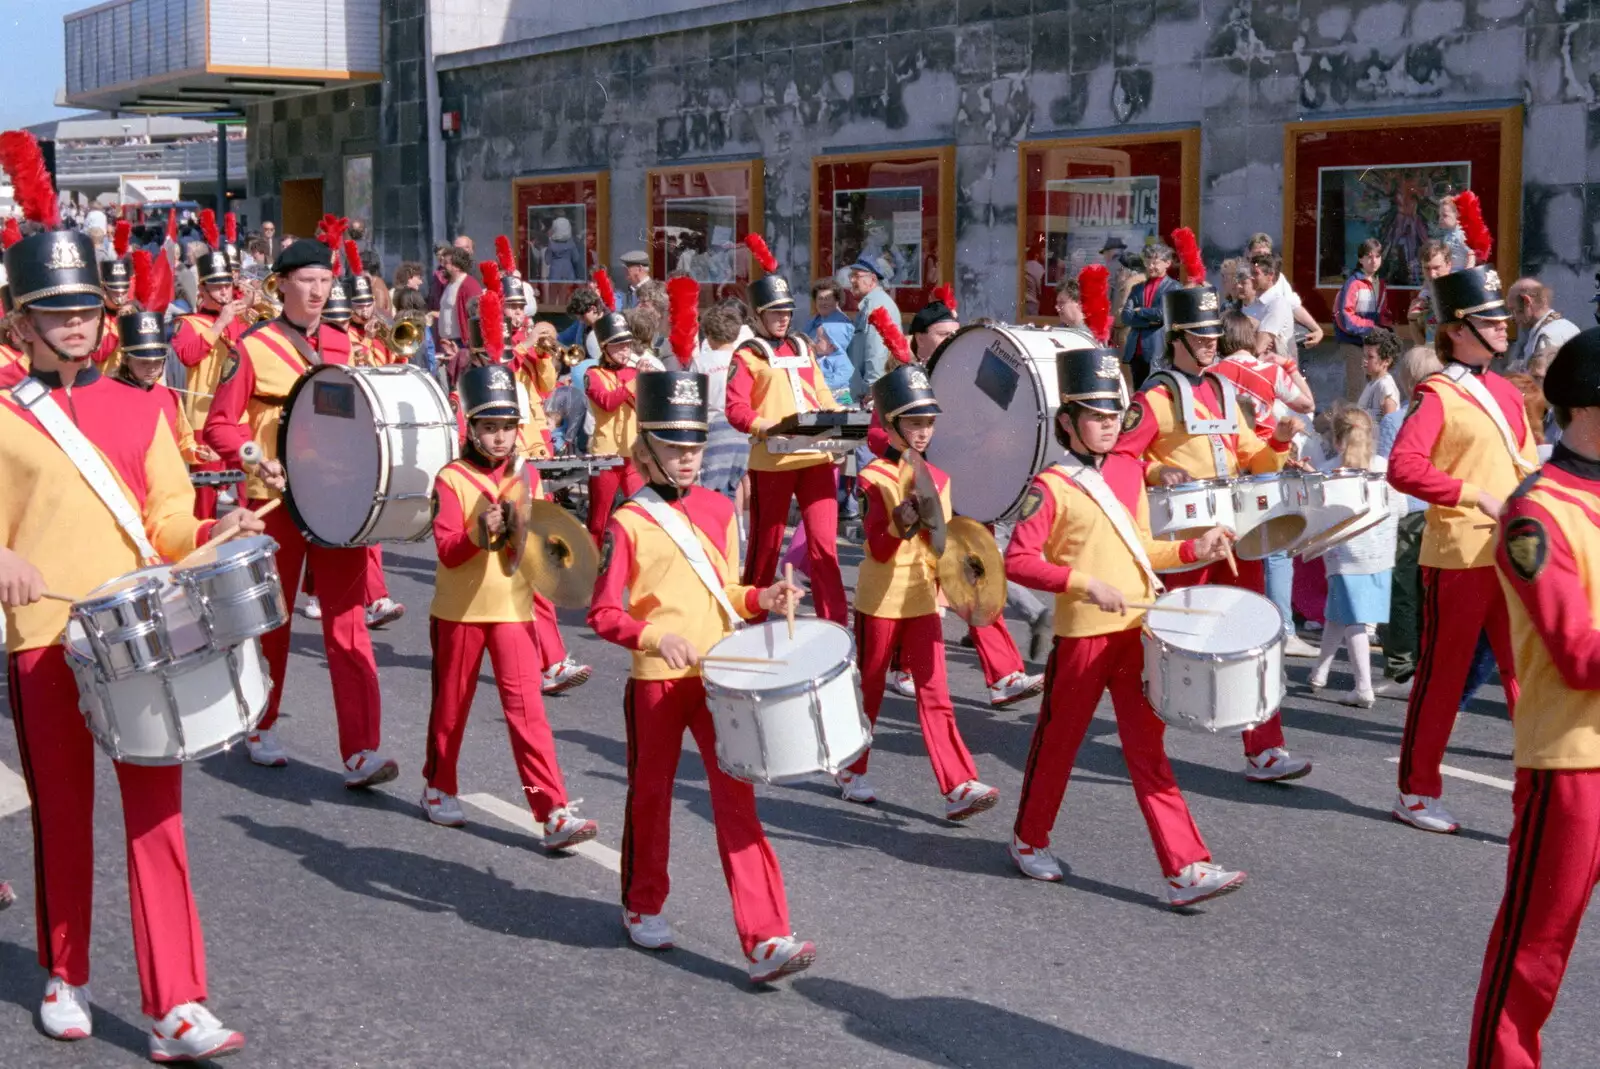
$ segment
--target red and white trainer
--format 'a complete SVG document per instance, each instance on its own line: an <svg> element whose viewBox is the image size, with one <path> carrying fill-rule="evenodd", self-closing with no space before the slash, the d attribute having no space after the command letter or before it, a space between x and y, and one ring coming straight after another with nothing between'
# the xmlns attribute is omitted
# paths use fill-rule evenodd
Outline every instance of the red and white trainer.
<svg viewBox="0 0 1600 1069"><path fill-rule="evenodd" d="M895 671L890 673L889 682L890 688L903 697L914 699L916 695L915 682L910 673L905 671Z"/></svg>
<svg viewBox="0 0 1600 1069"><path fill-rule="evenodd" d="M346 772L344 783L347 789L361 789L373 787L394 780L398 774L398 764L392 759L384 757L376 750L365 750L351 756L345 761Z"/></svg>
<svg viewBox="0 0 1600 1069"><path fill-rule="evenodd" d="M1002 678L993 686L989 687L990 705L996 708L1004 708L1040 694L1043 689L1043 674L1030 675L1018 670Z"/></svg>
<svg viewBox="0 0 1600 1069"><path fill-rule="evenodd" d="M285 767L288 763L288 754L277 740L273 729L268 728L246 735L247 752L251 763L264 767Z"/></svg>
<svg viewBox="0 0 1600 1069"><path fill-rule="evenodd" d="M555 809L549 815L544 825L543 847L548 850L566 849L596 838L598 831L597 822L579 816L576 811L577 801L567 806Z"/></svg>
<svg viewBox="0 0 1600 1069"><path fill-rule="evenodd" d="M189 1002L176 1007L153 1026L149 1040L149 1053L151 1060L160 1063L194 1062L216 1058L237 1052L244 1048L245 1038L242 1033L228 1029L201 1003Z"/></svg>
<svg viewBox="0 0 1600 1069"><path fill-rule="evenodd" d="M0 911L9 908L16 900L16 895L14 890L8 882L4 881L0 881Z"/></svg>
<svg viewBox="0 0 1600 1069"><path fill-rule="evenodd" d="M668 950L674 947L674 933L662 914L642 914L624 909L623 914L624 925L630 940L639 947L651 950Z"/></svg>
<svg viewBox="0 0 1600 1069"><path fill-rule="evenodd" d="M464 812L459 801L455 795L445 793L430 786L425 789L420 801L421 810L430 822L442 826L456 828L463 827L466 822Z"/></svg>
<svg viewBox="0 0 1600 1069"><path fill-rule="evenodd" d="M1284 747L1271 747L1258 754L1247 756L1247 766L1243 775L1249 782L1277 782L1297 779L1308 775L1312 769L1311 759L1294 756Z"/></svg>
<svg viewBox="0 0 1600 1069"><path fill-rule="evenodd" d="M381 629L401 618L406 610L404 605L395 601L385 595L366 608L366 622L369 629Z"/></svg>
<svg viewBox="0 0 1600 1069"><path fill-rule="evenodd" d="M592 674L592 666L579 664L569 656L545 670L542 677L541 691L544 696L556 695L575 688L586 682Z"/></svg>
<svg viewBox="0 0 1600 1069"><path fill-rule="evenodd" d="M1047 848L1030 846L1014 836L1008 848L1009 855L1022 874L1036 880L1047 882L1060 882L1064 877L1058 860Z"/></svg>
<svg viewBox="0 0 1600 1069"><path fill-rule="evenodd" d="M877 796L865 773L856 773L845 768L835 775L835 781L840 789L842 799L859 804L871 804L877 802Z"/></svg>
<svg viewBox="0 0 1600 1069"><path fill-rule="evenodd" d="M756 945L749 957L749 975L753 983L767 983L782 977L803 971L811 966L815 959L816 949L813 943L796 939L793 935L769 938Z"/></svg>
<svg viewBox="0 0 1600 1069"><path fill-rule="evenodd" d="M1244 884L1247 875L1242 871L1231 871L1209 862L1195 862L1187 866L1178 874L1167 878L1169 905L1174 908L1183 908L1234 891Z"/></svg>
<svg viewBox="0 0 1600 1069"><path fill-rule="evenodd" d="M1390 813L1394 819L1420 829L1441 834L1455 834L1459 829L1460 825L1449 811L1443 807L1440 798L1400 793Z"/></svg>
<svg viewBox="0 0 1600 1069"><path fill-rule="evenodd" d="M984 784L977 780L970 780L952 789L946 796L946 816L948 820L956 822L964 821L977 814L992 808L999 802L999 790Z"/></svg>
<svg viewBox="0 0 1600 1069"><path fill-rule="evenodd" d="M72 1041L88 1038L93 1032L90 1011L90 996L87 986L74 986L59 977L50 976L40 1008L41 1025L46 1034L57 1040Z"/></svg>

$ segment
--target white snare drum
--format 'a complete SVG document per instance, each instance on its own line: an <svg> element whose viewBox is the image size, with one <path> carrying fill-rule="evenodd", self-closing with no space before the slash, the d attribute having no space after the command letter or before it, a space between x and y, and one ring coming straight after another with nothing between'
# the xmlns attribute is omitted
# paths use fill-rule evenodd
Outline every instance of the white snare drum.
<svg viewBox="0 0 1600 1069"><path fill-rule="evenodd" d="M1302 540L1295 546L1295 552L1305 561L1317 559L1336 546L1370 530L1384 522L1393 506L1392 492L1384 474L1367 472L1365 476L1366 490L1366 504L1362 511L1322 533Z"/></svg>
<svg viewBox="0 0 1600 1069"><path fill-rule="evenodd" d="M794 641L788 640L786 621L777 620L739 630L717 643L708 655L782 659L786 663L766 666L709 662L701 666L707 701L716 731L716 761L732 777L751 782L780 783L801 779L820 772L835 774L853 762L870 744L871 728L862 708L853 637L845 627L815 618L796 619Z"/></svg>
<svg viewBox="0 0 1600 1069"><path fill-rule="evenodd" d="M1300 539L1307 526L1306 507L1307 491L1301 472L1279 472L1269 474L1234 478L1232 492L1236 540L1234 548L1239 559L1258 560L1277 552L1286 551Z"/></svg>
<svg viewBox="0 0 1600 1069"><path fill-rule="evenodd" d="M278 544L265 535L236 538L195 556L186 568L174 570L173 577L197 612L211 649L223 650L269 632L285 624L289 618L275 561Z"/></svg>
<svg viewBox="0 0 1600 1069"><path fill-rule="evenodd" d="M1211 732L1240 731L1264 723L1280 706L1286 693L1283 672L1284 624L1279 610L1267 599L1250 591L1224 586L1198 586L1170 591L1159 598L1143 620L1144 682L1147 697L1161 719L1174 726ZM1215 610L1220 616L1162 613L1162 604Z"/></svg>
<svg viewBox="0 0 1600 1069"><path fill-rule="evenodd" d="M1307 526L1301 538L1290 550L1297 554L1319 544L1324 549L1343 540L1342 533L1359 522L1368 512L1373 502L1372 473L1362 469L1339 468L1328 472L1308 472L1302 475L1307 493Z"/></svg>
<svg viewBox="0 0 1600 1069"><path fill-rule="evenodd" d="M71 607L70 619L79 628L87 655L108 679L124 679L151 671L205 648L206 642L197 613L180 588L171 583L170 568L159 566L142 569L106 582Z"/></svg>
<svg viewBox="0 0 1600 1069"><path fill-rule="evenodd" d="M1153 537L1179 541L1198 537L1217 525L1232 527L1235 521L1231 483L1226 479L1206 479L1170 486L1147 487L1150 524Z"/></svg>
<svg viewBox="0 0 1600 1069"><path fill-rule="evenodd" d="M945 342L929 361L930 382L943 403L938 432L928 449L927 460L950 474L953 512L985 523L1015 518L1032 478L1063 455L1053 428L1059 398L1056 353L1095 347L1085 335L1064 329L1009 325L966 326Z"/></svg>
<svg viewBox="0 0 1600 1069"><path fill-rule="evenodd" d="M302 376L288 395L279 432L278 454L287 474L286 506L306 538L325 546L363 546L385 541L417 541L431 531L431 491L435 475L458 455L458 424L444 393L432 376L409 364L369 367L322 364Z"/></svg>

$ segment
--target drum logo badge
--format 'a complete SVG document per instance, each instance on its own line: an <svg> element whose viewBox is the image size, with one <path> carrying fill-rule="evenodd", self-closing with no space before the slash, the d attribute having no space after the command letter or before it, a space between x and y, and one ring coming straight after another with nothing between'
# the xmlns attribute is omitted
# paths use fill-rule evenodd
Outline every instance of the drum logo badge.
<svg viewBox="0 0 1600 1069"><path fill-rule="evenodd" d="M48 270L53 271L78 270L84 268L85 264L79 250L74 242L70 240L60 240L53 244L51 251L51 257L47 266Z"/></svg>
<svg viewBox="0 0 1600 1069"><path fill-rule="evenodd" d="M1185 505L1185 519L1193 519L1197 518L1197 505L1191 503Z"/></svg>
<svg viewBox="0 0 1600 1069"><path fill-rule="evenodd" d="M697 379L691 378L682 378L674 381L672 394L667 403L672 406L696 406L702 403L699 383Z"/></svg>
<svg viewBox="0 0 1600 1069"><path fill-rule="evenodd" d="M1258 495L1256 501L1256 507L1259 509L1264 510L1268 508L1268 499L1266 495Z"/></svg>

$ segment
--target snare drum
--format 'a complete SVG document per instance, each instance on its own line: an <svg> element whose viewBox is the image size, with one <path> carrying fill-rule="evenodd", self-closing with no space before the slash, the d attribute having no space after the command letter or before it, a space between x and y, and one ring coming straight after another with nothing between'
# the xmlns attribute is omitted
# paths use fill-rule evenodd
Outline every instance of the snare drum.
<svg viewBox="0 0 1600 1069"><path fill-rule="evenodd" d="M937 434L928 448L927 460L951 475L952 511L986 524L1015 518L1033 478L1063 455L1052 424L1059 405L1056 353L1095 347L1085 335L1064 329L1011 325L973 325L961 329L941 346L927 365L931 383L943 406Z"/></svg>
<svg viewBox="0 0 1600 1069"><path fill-rule="evenodd" d="M786 621L777 620L739 630L719 641L708 654L781 659L785 663L768 665L712 663L702 665L703 682L716 734L716 757L721 768L731 776L748 782L783 783L822 773L837 774L860 756L870 744L871 728L862 708L852 632L839 625L815 618L796 619L794 640L788 639Z"/></svg>
<svg viewBox="0 0 1600 1069"><path fill-rule="evenodd" d="M364 546L386 541L418 541L431 533L431 488L438 472L457 457L459 427L445 394L434 379L412 364L367 367L325 364L316 366L298 380L285 401L277 451L287 475L286 505L296 524L309 540L323 546Z"/></svg>
<svg viewBox="0 0 1600 1069"><path fill-rule="evenodd" d="M1279 472L1269 474L1234 478L1232 492L1236 540L1234 548L1239 559L1257 560L1288 549L1300 539L1307 526L1306 506L1307 490L1301 472Z"/></svg>
<svg viewBox="0 0 1600 1069"><path fill-rule="evenodd" d="M1168 591L1147 612L1143 623L1144 669L1145 694L1159 717L1172 726L1217 733L1245 730L1267 721L1280 706L1285 695L1283 660L1285 637L1283 617L1272 601L1252 592L1227 586L1198 586ZM1194 615L1161 612L1163 604L1214 610L1220 615Z"/></svg>
<svg viewBox="0 0 1600 1069"><path fill-rule="evenodd" d="M195 609L210 646L213 650L223 650L267 633L288 622L289 617L275 561L278 544L267 535L237 538L196 555L190 566L174 571L173 577Z"/></svg>
<svg viewBox="0 0 1600 1069"><path fill-rule="evenodd" d="M142 569L106 582L71 607L70 616L82 635L85 653L108 679L119 680L149 672L206 647L197 612L178 587L170 583L170 568L159 566Z"/></svg>
<svg viewBox="0 0 1600 1069"><path fill-rule="evenodd" d="M1341 533L1362 519L1372 506L1373 498L1371 473L1363 469L1341 468L1326 472L1307 472L1302 475L1307 494L1307 525L1303 535L1289 551L1299 554L1307 548L1322 544L1324 548L1343 540Z"/></svg>
<svg viewBox="0 0 1600 1069"><path fill-rule="evenodd" d="M1151 532L1155 538L1180 541L1198 537L1218 525L1233 527L1235 520L1231 482L1226 479L1206 479L1170 486L1156 486L1147 489Z"/></svg>
<svg viewBox="0 0 1600 1069"><path fill-rule="evenodd" d="M1365 477L1367 504L1360 513L1320 534L1300 541L1293 550L1305 561L1318 559L1331 549L1368 531L1384 522L1392 507L1391 489L1384 474L1368 472Z"/></svg>

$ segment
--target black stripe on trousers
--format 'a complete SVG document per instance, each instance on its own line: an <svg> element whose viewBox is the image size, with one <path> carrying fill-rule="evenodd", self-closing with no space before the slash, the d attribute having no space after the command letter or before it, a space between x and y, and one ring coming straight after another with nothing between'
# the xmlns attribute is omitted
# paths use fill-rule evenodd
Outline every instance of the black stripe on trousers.
<svg viewBox="0 0 1600 1069"><path fill-rule="evenodd" d="M8 703L12 714L22 771L30 797L30 817L33 833L38 950L48 972L53 973L54 968L52 931L46 889L44 857L45 851L44 838L40 818L34 768L24 726L20 690L20 677L17 666L19 652L7 656Z"/></svg>
<svg viewBox="0 0 1600 1069"><path fill-rule="evenodd" d="M1493 1030L1504 1010L1514 966L1516 951L1527 915L1554 783L1554 773L1548 770L1530 770L1532 784L1527 809L1527 819L1517 856L1508 873L1506 899L1504 905L1504 929L1499 933L1500 942L1494 966L1489 975L1483 1010L1477 1023L1477 1055L1472 1069L1490 1066L1495 1045Z"/></svg>
<svg viewBox="0 0 1600 1069"><path fill-rule="evenodd" d="M1023 813L1027 811L1028 799L1032 787L1036 764L1042 752L1043 740L1054 713L1052 700L1061 638L1055 637L1047 663L1043 686L1043 699L1024 768L1024 776L1018 802L1017 819L1019 824Z"/></svg>
<svg viewBox="0 0 1600 1069"><path fill-rule="evenodd" d="M625 801L620 873L622 907L625 912L629 909L628 898L634 866L634 833L632 825L638 749L638 740L635 728L636 698L635 691L637 680L630 677L625 685L623 701L627 747L627 791Z"/></svg>
<svg viewBox="0 0 1600 1069"><path fill-rule="evenodd" d="M1440 611L1438 602L1441 573L1436 569L1431 582L1425 572L1421 574L1423 593L1421 605L1424 626L1419 636L1418 662L1413 675L1413 689L1408 702L1407 714L1403 735L1399 774L1400 782L1409 784L1411 776L1412 753L1420 719L1420 706L1426 695L1433 671L1435 655L1439 645L1437 632L1440 620Z"/></svg>

